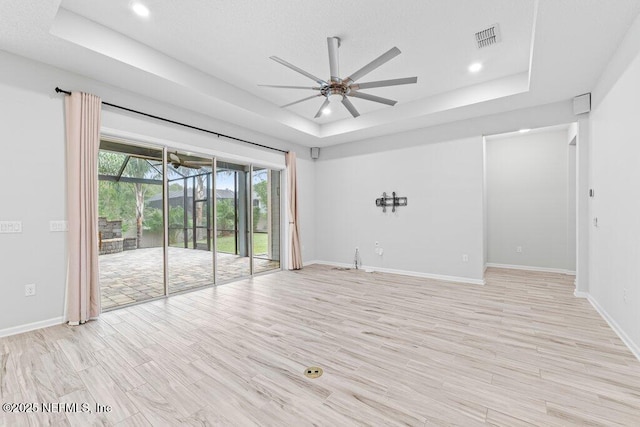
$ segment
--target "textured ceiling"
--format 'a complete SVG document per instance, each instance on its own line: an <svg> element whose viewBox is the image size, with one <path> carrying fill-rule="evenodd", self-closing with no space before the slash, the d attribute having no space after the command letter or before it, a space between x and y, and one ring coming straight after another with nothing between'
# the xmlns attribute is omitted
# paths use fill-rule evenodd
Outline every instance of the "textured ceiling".
<svg viewBox="0 0 640 427"><path fill-rule="evenodd" d="M446 0L389 2L384 0L324 1L215 1L195 0L187 3L165 0L143 0L152 12L146 20L132 14L129 0L91 0L33 1L5 0L0 3L0 48L69 70L156 99L285 139L313 146L324 146L481 115L563 100L590 90L640 8L639 0ZM340 36L340 74L346 76L395 45L403 53L362 79L366 81L418 76L418 84L370 89L365 92L399 101L394 108L358 99L352 101L363 115L355 120L342 108L321 119L312 119L322 101L320 97L282 110L280 105L311 95L312 91L263 88L257 84L314 85L314 82L269 59L274 54L326 80L329 76L326 37ZM501 26L502 43L479 50L475 45L473 33L497 22ZM477 60L485 65L481 73L471 74L466 67Z"/></svg>

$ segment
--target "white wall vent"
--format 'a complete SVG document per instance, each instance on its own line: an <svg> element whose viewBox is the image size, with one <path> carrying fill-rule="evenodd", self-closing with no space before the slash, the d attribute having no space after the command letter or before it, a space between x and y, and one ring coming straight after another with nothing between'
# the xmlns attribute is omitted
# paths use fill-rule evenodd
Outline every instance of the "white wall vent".
<svg viewBox="0 0 640 427"><path fill-rule="evenodd" d="M480 49L497 43L501 41L501 36L500 29L498 24L494 24L494 25L475 33L475 39L477 43L477 47Z"/></svg>

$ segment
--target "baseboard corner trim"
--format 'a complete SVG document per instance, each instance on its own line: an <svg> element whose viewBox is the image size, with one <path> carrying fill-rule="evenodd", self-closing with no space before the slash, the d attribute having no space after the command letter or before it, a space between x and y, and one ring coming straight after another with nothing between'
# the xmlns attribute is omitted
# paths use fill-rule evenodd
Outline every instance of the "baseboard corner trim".
<svg viewBox="0 0 640 427"><path fill-rule="evenodd" d="M14 335L48 327L52 326L56 326L65 323L65 318L62 316L55 318L39 321L7 328L0 330L0 338Z"/></svg>
<svg viewBox="0 0 640 427"><path fill-rule="evenodd" d="M583 298L588 299L589 297L589 293L584 291L580 291L576 289L574 291L574 296L578 298Z"/></svg>
<svg viewBox="0 0 640 427"><path fill-rule="evenodd" d="M631 339L610 315L600 305L594 297L591 294L587 293L587 299L594 308L613 330L632 353L639 362L640 360L640 346L633 342Z"/></svg>

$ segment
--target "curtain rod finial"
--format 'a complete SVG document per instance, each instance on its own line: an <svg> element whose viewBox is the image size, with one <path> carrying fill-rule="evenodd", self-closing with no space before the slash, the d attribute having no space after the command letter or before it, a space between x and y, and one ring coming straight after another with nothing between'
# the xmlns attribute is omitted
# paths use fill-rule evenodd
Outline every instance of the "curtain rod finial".
<svg viewBox="0 0 640 427"><path fill-rule="evenodd" d="M60 87L56 87L55 90L56 93L63 93L67 95L71 95L71 92L69 91L64 90L59 88Z"/></svg>

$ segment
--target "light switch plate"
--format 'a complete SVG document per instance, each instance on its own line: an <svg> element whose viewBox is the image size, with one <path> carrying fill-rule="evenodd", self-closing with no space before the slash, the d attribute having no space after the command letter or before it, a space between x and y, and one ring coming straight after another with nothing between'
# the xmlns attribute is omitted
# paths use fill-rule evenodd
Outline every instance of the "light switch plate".
<svg viewBox="0 0 640 427"><path fill-rule="evenodd" d="M27 297L36 295L36 285L34 284L28 284L26 285L25 286L25 296Z"/></svg>
<svg viewBox="0 0 640 427"><path fill-rule="evenodd" d="M64 232L68 231L68 224L66 220L59 220L53 221L54 220L50 221L50 231L53 232Z"/></svg>
<svg viewBox="0 0 640 427"><path fill-rule="evenodd" d="M0 233L21 233L22 231L22 222L20 221L0 221Z"/></svg>

